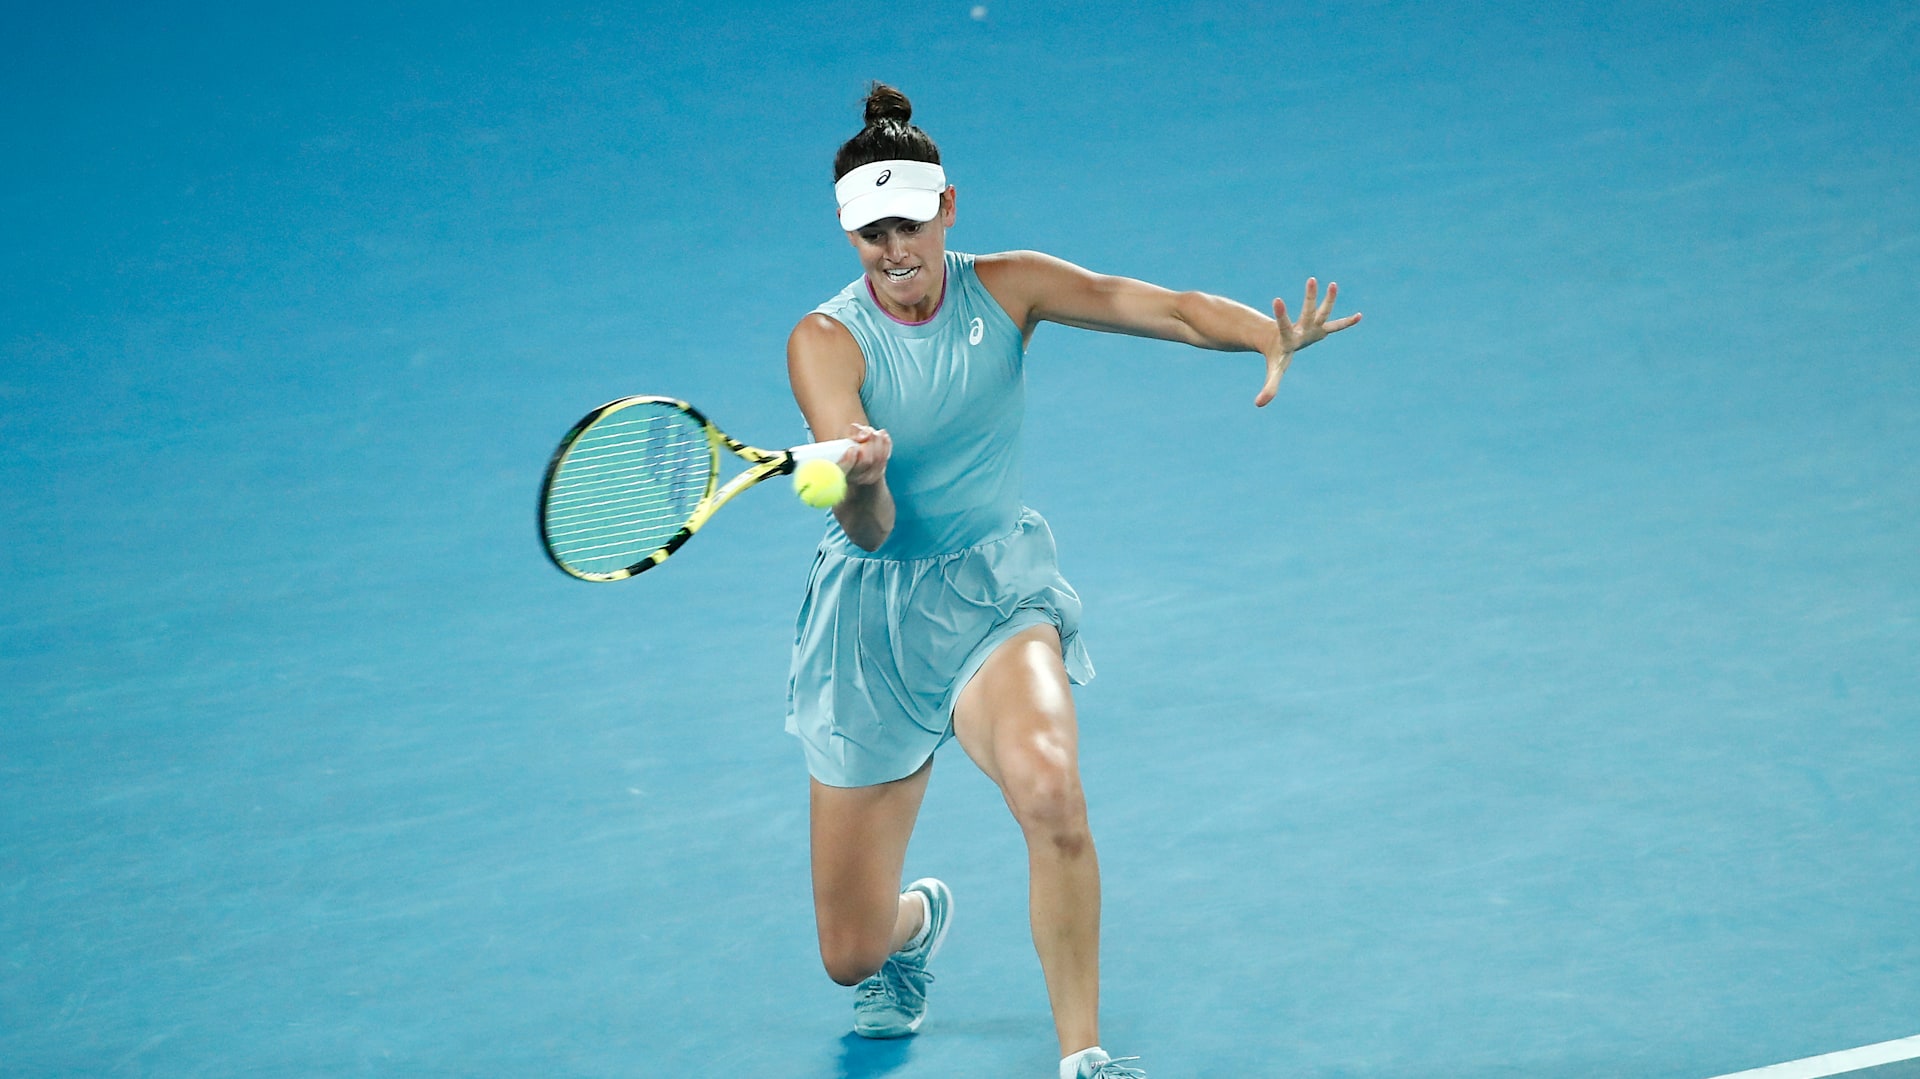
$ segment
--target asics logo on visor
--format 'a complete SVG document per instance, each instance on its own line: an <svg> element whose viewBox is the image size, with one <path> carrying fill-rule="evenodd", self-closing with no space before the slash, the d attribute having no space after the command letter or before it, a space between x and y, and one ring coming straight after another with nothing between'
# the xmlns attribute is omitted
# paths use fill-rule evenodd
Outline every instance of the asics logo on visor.
<svg viewBox="0 0 1920 1079"><path fill-rule="evenodd" d="M887 170L880 173L875 182L875 186L883 186L891 179L892 175L891 170Z"/></svg>

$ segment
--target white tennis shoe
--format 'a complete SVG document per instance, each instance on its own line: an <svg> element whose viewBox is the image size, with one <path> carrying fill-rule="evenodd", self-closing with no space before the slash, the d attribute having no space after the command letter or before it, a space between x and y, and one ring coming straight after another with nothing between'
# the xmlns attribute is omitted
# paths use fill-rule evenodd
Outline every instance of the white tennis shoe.
<svg viewBox="0 0 1920 1079"><path fill-rule="evenodd" d="M854 1033L867 1038L898 1038L915 1033L924 1021L927 1008L927 989L934 976L925 968L944 942L950 926L953 901L949 887L935 878L923 878L908 885L907 892L920 892L926 903L926 920L920 945L903 949L889 957L880 970L860 983L856 990Z"/></svg>

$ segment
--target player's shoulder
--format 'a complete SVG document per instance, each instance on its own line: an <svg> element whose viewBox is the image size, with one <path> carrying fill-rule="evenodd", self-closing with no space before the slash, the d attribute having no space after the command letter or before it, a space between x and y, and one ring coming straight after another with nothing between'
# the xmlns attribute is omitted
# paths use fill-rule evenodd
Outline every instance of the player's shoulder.
<svg viewBox="0 0 1920 1079"><path fill-rule="evenodd" d="M809 351L822 350L830 352L850 348L858 351L857 343L850 329L840 321L825 313L814 311L799 320L789 337L789 351L797 347Z"/></svg>
<svg viewBox="0 0 1920 1079"><path fill-rule="evenodd" d="M1064 276L1087 272L1067 261L1045 252L1033 250L1013 250L975 256L975 271L989 287L997 283L1013 286L1043 286Z"/></svg>
<svg viewBox="0 0 1920 1079"><path fill-rule="evenodd" d="M835 381L851 378L857 385L864 373L865 363L864 355L852 332L842 323L823 313L813 312L803 317L790 334L787 351L790 378L796 381L824 378Z"/></svg>
<svg viewBox="0 0 1920 1079"><path fill-rule="evenodd" d="M983 272L1004 273L1019 273L1061 262L1056 257L1034 250L1019 249L974 255L973 262L976 270Z"/></svg>
<svg viewBox="0 0 1920 1079"><path fill-rule="evenodd" d="M1047 253L1033 250L1017 250L978 256L975 265L980 282L1024 329L1030 330L1035 321L1034 312L1047 308L1060 296L1083 286L1093 275L1077 265Z"/></svg>

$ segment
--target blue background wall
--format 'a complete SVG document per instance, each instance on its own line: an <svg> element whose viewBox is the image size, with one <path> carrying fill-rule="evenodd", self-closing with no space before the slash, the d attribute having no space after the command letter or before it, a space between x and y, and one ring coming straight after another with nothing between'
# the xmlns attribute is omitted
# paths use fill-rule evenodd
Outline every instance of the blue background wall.
<svg viewBox="0 0 1920 1079"><path fill-rule="evenodd" d="M1095 268L1266 304L1319 274L1366 323L1300 356L1275 405L1257 412L1258 360L1046 328L1029 354L1028 499L1052 519L1102 676L1081 694L1084 763L1107 878L1106 1043L1166 1075L1699 1077L1916 1033L1920 798L1920 324L1920 18L1903 5L1069 5L990 3L584 7L76 8L15 14L0 60L0 1062L19 1075L1050 1075L1055 1046L1026 930L1020 838L991 789L958 754L943 760L907 870L949 878L962 903L925 1034L890 1046L845 1039L848 997L818 972L806 875L804 769L780 726L792 615L820 519L774 491L743 499L661 572L623 586L585 587L552 572L533 539L533 495L551 443L587 407L632 391L686 396L750 442L799 441L781 350L794 320L858 272L831 219L830 161L872 77L905 89L960 189L959 249L1040 248Z"/></svg>

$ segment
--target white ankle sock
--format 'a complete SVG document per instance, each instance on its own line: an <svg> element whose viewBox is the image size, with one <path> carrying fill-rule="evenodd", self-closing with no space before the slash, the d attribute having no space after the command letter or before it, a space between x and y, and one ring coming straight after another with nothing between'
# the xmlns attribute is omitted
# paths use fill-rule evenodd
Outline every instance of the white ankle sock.
<svg viewBox="0 0 1920 1079"><path fill-rule="evenodd" d="M1090 1059L1096 1064L1107 1062L1111 1057L1097 1045L1075 1053L1061 1060L1059 1073L1060 1079L1077 1079L1082 1061Z"/></svg>
<svg viewBox="0 0 1920 1079"><path fill-rule="evenodd" d="M925 944L931 932L931 913L930 906L924 893L917 891L913 891L908 894L918 899L922 908L922 924L908 942L902 946L901 951L910 951L918 948Z"/></svg>

